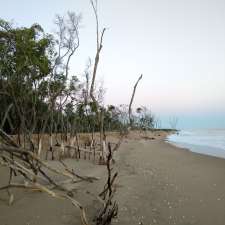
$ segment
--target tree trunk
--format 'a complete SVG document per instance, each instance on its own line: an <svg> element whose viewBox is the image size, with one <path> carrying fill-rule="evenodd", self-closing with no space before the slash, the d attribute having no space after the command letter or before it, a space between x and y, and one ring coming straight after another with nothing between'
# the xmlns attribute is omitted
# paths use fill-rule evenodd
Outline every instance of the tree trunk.
<svg viewBox="0 0 225 225"><path fill-rule="evenodd" d="M142 74L138 79L134 86L132 95L129 106L129 121L131 129L133 126L132 110L132 105L134 98L137 86L139 82L142 78Z"/></svg>

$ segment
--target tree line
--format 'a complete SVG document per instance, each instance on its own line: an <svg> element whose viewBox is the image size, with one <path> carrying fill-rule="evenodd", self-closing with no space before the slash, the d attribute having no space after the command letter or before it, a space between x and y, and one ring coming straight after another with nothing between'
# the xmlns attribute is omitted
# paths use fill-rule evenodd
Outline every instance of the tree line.
<svg viewBox="0 0 225 225"><path fill-rule="evenodd" d="M10 23L4 20L0 19L0 102L1 106L0 119L2 128L8 133L13 134L18 134L26 132L26 130L32 130L32 133L45 132L65 132L74 128L78 132L86 132L99 131L99 127L97 121L97 103L100 107L104 114L104 128L107 130L119 130L128 123L128 112L124 110L125 106L118 107L111 105L104 107L102 102L103 94L101 89L96 90L94 85L90 85L92 77L90 71L91 64L90 60L84 72L85 81L78 79L78 76L69 76L69 66L71 58L75 53L79 45L79 29L81 16L71 12L67 12L67 17L57 15L55 20L57 31L55 35L46 34L40 25L35 24L28 28L24 27L15 27ZM152 128L154 125L154 118L145 107L137 108L136 127ZM95 99L89 97L91 90Z"/></svg>

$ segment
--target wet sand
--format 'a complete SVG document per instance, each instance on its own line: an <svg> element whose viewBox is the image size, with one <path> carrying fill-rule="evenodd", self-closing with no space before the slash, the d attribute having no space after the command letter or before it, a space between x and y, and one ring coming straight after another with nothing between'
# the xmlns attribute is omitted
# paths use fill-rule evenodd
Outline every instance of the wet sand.
<svg viewBox="0 0 225 225"><path fill-rule="evenodd" d="M225 160L218 158L196 154L184 149L180 149L164 141L165 135L152 134L155 138L155 140L139 138L138 135L125 139L119 150L115 155L114 171L119 171L119 176L115 184L117 188L116 198L119 204L119 213L118 218L113 221L113 224L124 225L139 224L148 225L152 224L165 225L171 224L186 225L196 224L197 225L225 225ZM78 210L71 205L71 203L60 199L53 199L45 194L32 191L14 190L15 196L15 201L12 206L8 206L7 201L7 194L4 192L0 192L0 225L72 225L81 224ZM91 184L83 182L75 185L74 197L82 203L87 210L89 217L92 218L100 204L93 196L100 192L105 181L106 168L103 166L98 166L89 161L66 160L67 164L73 167L82 174L99 177L101 179ZM7 172L4 168L0 168L1 186L6 182ZM56 162L49 162L55 166L58 166Z"/></svg>

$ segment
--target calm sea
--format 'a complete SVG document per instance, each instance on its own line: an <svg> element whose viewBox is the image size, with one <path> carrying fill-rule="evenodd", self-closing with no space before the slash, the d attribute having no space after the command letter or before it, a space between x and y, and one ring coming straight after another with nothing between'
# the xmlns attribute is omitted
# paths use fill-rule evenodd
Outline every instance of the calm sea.
<svg viewBox="0 0 225 225"><path fill-rule="evenodd" d="M176 146L181 147L187 148L192 151L195 152L203 154L210 155L218 157L225 158L225 129L210 129L206 130L181 130L178 134L174 134L169 136L168 139L169 142L176 145Z"/></svg>

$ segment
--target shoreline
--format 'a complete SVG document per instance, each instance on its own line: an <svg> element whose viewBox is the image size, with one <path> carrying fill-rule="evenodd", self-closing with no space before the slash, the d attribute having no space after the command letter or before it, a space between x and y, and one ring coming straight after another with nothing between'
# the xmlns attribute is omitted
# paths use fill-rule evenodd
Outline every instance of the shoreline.
<svg viewBox="0 0 225 225"><path fill-rule="evenodd" d="M184 225L188 224L203 225L223 225L225 222L224 207L225 209L225 180L224 176L225 170L225 159L201 154L193 152L186 148L181 148L166 142L166 136L155 140L140 140L139 143L130 143L133 147L129 152L130 156L121 155L123 159L119 162L120 165L125 163L125 166L120 166L120 170L128 171L122 176L121 180L125 180L122 184L128 184L126 197L123 197L124 193L119 193L120 204L124 209L121 218L131 218L132 214L126 213L132 210L132 206L136 205L134 215L140 219L138 220L133 219L133 222L123 219L116 224L139 224L137 223L165 225L171 224ZM132 195L136 200L127 200ZM125 205L123 201L129 201ZM136 179L135 184L133 180Z"/></svg>
<svg viewBox="0 0 225 225"><path fill-rule="evenodd" d="M225 151L224 144L225 144L224 140L225 136L224 129L220 130L218 133L218 129L208 129L206 130L182 130L179 135L175 135L171 134L167 136L167 142L172 144L177 147L189 149L192 152L210 156L225 159Z"/></svg>
<svg viewBox="0 0 225 225"><path fill-rule="evenodd" d="M205 156L214 158L218 159L222 159L225 160L225 156L223 156L213 155L209 153L207 155L207 152L202 153L196 150L196 151L191 149L191 147L186 147L180 146L183 145L197 146L195 147L198 148L198 147L204 149L206 148L217 150L216 148L205 146L195 145L183 143L185 144L182 144L182 142L179 147L179 143L173 142L170 141L165 139L164 142L170 145L171 145L176 148L183 150L188 151L195 154ZM222 149L221 150L222 152Z"/></svg>

